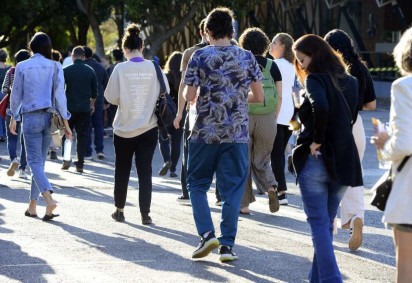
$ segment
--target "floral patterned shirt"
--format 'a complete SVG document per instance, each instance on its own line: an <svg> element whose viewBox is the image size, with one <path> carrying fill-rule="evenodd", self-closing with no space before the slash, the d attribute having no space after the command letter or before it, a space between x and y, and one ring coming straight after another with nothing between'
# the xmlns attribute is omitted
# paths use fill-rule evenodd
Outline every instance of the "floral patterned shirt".
<svg viewBox="0 0 412 283"><path fill-rule="evenodd" d="M190 138L191 142L209 144L232 143L249 143L248 122L248 97L249 87L252 81L262 80L263 76L255 58L252 53L236 46L226 46L222 47L214 46L209 46L196 50L189 62L185 77L185 84L190 86L199 87L198 91L199 95L196 105L197 113L196 120Z"/></svg>

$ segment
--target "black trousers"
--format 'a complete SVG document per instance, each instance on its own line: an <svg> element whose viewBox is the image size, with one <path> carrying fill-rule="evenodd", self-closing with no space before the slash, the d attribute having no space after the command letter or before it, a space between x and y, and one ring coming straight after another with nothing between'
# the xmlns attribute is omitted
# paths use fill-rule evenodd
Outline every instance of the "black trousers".
<svg viewBox="0 0 412 283"><path fill-rule="evenodd" d="M71 117L68 122L71 130L76 132L77 142L77 157L78 159L76 167L83 168L84 161L84 157L86 152L86 148L89 130L90 124L90 112L72 112ZM62 145L62 154L64 157L64 147ZM62 143L64 145L65 136L63 136Z"/></svg>
<svg viewBox="0 0 412 283"><path fill-rule="evenodd" d="M139 205L141 213L149 213L150 209L152 193L152 162L154 153L158 140L158 128L156 127L140 135L132 138L123 138L114 134L115 160L115 175L114 194L115 206L121 209L125 207L128 186L132 164L133 155L135 158L135 164L139 182Z"/></svg>
<svg viewBox="0 0 412 283"><path fill-rule="evenodd" d="M289 128L289 126L277 124L277 132L273 148L271 154L271 162L272 170L278 183L278 187L277 189L279 192L287 190L287 187L285 177L285 150L292 132Z"/></svg>

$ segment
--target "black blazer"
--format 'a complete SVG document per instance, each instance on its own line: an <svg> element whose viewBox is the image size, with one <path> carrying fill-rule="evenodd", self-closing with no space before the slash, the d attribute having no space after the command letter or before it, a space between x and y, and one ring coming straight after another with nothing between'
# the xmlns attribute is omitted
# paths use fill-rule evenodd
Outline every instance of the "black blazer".
<svg viewBox="0 0 412 283"><path fill-rule="evenodd" d="M322 144L320 150L327 169L330 176L340 184L347 186L359 186L363 185L361 164L352 132L352 122L356 119L358 95L358 88L357 81L354 77L347 75L343 78L339 80L340 91L336 89L329 75L325 73L317 73L308 75L306 82L306 90L303 102L299 110L299 118L304 128L299 135L297 141L297 146L293 151L292 159L295 170L298 176L302 169L310 152L309 146L313 142Z"/></svg>

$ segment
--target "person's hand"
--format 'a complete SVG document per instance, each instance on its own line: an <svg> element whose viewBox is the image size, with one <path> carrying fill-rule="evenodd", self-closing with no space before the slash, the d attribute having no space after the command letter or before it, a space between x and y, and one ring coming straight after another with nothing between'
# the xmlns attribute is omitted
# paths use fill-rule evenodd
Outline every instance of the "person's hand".
<svg viewBox="0 0 412 283"><path fill-rule="evenodd" d="M180 127L180 122L182 118L182 114L177 114L174 120L173 124L176 129L179 129Z"/></svg>
<svg viewBox="0 0 412 283"><path fill-rule="evenodd" d="M65 130L65 135L66 139L68 139L72 140L73 136L72 137L72 132L70 128L71 127L65 127L64 132Z"/></svg>
<svg viewBox="0 0 412 283"><path fill-rule="evenodd" d="M110 104L105 104L104 106L104 110L108 109L110 106Z"/></svg>
<svg viewBox="0 0 412 283"><path fill-rule="evenodd" d="M16 128L16 124L17 124L15 119L12 117L11 117L9 126L9 130L11 134L16 135L17 135Z"/></svg>
<svg viewBox="0 0 412 283"><path fill-rule="evenodd" d="M321 146L321 144L319 144L312 142L311 146L310 144L310 149L311 155L315 156L316 157L317 157L317 153L319 150Z"/></svg>
<svg viewBox="0 0 412 283"><path fill-rule="evenodd" d="M382 149L387 141L390 137L387 132L383 131L383 132L378 133L371 137L371 141L370 139L371 144L375 145L378 149Z"/></svg>
<svg viewBox="0 0 412 283"><path fill-rule="evenodd" d="M90 115L94 115L93 114L95 110L95 107L94 106L90 106Z"/></svg>

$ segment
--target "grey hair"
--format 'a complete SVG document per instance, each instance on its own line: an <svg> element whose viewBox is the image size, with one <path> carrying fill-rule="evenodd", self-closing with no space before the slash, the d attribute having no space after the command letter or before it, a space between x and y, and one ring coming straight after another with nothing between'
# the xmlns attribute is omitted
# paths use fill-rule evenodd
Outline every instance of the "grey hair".
<svg viewBox="0 0 412 283"><path fill-rule="evenodd" d="M393 54L396 65L399 69L401 74L404 75L411 74L412 72L412 27L411 27L404 32L398 44L395 46Z"/></svg>

